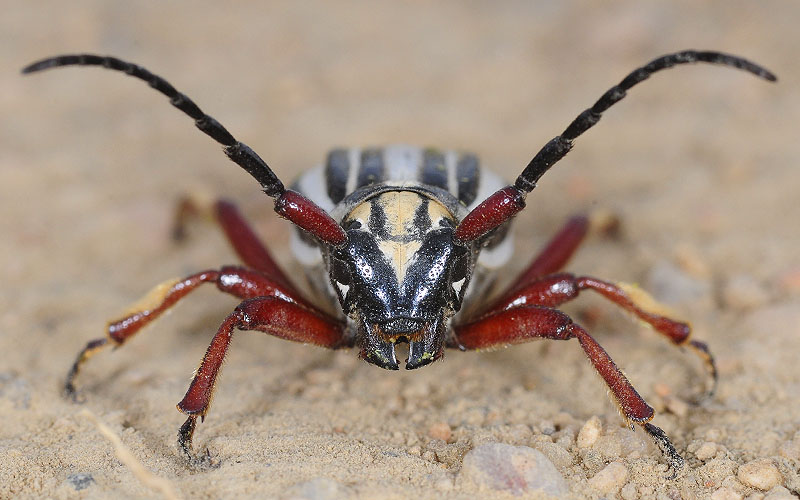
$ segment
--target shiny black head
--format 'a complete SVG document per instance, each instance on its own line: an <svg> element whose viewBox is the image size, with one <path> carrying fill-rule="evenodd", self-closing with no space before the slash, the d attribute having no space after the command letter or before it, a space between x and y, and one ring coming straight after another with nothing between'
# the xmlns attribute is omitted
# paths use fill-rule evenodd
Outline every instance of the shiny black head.
<svg viewBox="0 0 800 500"><path fill-rule="evenodd" d="M361 356L369 362L387 369L399 369L394 349L397 342L408 342L410 346L406 369L412 369L425 365L441 357L447 332L449 318L459 309L472 266L468 249L454 243L455 219L443 205L419 193L406 191L387 191L368 199L357 206L347 215L342 223L347 233L347 243L330 254L330 275L344 312L357 322Z"/></svg>

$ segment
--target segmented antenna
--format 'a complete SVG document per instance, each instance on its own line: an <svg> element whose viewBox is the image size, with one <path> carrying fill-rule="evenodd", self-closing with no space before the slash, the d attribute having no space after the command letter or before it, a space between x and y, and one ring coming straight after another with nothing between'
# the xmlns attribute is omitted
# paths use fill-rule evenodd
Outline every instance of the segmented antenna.
<svg viewBox="0 0 800 500"><path fill-rule="evenodd" d="M688 50L660 57L633 71L618 84L603 94L592 107L582 112L562 133L551 140L538 152L516 180L514 186L521 191L528 192L532 191L540 177L571 150L574 140L598 122L605 111L626 96L626 91L648 78L653 73L681 64L701 62L728 66L749 72L768 81L777 81L776 76L761 66L739 57L712 51L703 51Z"/></svg>
<svg viewBox="0 0 800 500"><path fill-rule="evenodd" d="M593 126L600 120L602 113L625 97L627 91L635 85L647 79L653 73L680 64L700 62L724 65L747 71L769 81L777 81L775 75L762 67L742 58L717 52L688 50L660 57L633 71L618 84L604 93L593 106L580 113L565 130L542 147L515 181L514 185L503 188L490 196L471 211L457 226L455 234L456 239L462 242L476 241L485 236L520 212L525 206L525 196L535 188L539 179L572 149L574 140Z"/></svg>
<svg viewBox="0 0 800 500"><path fill-rule="evenodd" d="M121 72L147 82L153 88L169 98L172 105L195 120L195 126L224 147L225 154L258 181L265 193L275 199L275 211L301 228L309 232L325 243L336 246L344 243L347 235L334 219L312 201L298 193L286 189L282 183L268 165L247 145L235 139L231 133L214 118L204 113L189 97L178 91L165 79L135 64L112 57L87 54L58 56L41 60L23 68L22 73L27 74L52 68L74 65L99 66Z"/></svg>
<svg viewBox="0 0 800 500"><path fill-rule="evenodd" d="M151 87L169 98L171 104L195 120L195 126L224 147L225 154L257 180L266 194L272 197L279 197L286 189L271 169L249 146L236 140L232 134L214 118L206 114L188 97L174 88L168 81L138 65L112 57L87 54L57 56L37 61L23 68L22 73L27 74L58 67L74 65L91 66L101 66L107 69L121 72L147 82Z"/></svg>

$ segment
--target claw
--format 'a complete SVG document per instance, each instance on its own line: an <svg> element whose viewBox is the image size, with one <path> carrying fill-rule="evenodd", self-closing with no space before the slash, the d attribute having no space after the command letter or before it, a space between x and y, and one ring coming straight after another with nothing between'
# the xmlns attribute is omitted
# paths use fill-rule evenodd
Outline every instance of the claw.
<svg viewBox="0 0 800 500"><path fill-rule="evenodd" d="M64 386L63 391L64 396L76 403L81 403L84 401L78 396L74 381L80 370L80 367L93 355L107 345L108 338L100 338L89 342L79 353L75 361L71 367L67 375Z"/></svg>
<svg viewBox="0 0 800 500"><path fill-rule="evenodd" d="M688 346L698 354L704 362L707 371L710 379L710 383L708 383L706 391L693 401L696 405L702 402L711 398L715 393L718 380L718 374L715 361L706 343L694 340L690 340Z"/></svg>
<svg viewBox="0 0 800 500"><path fill-rule="evenodd" d="M663 453L669 465L673 472L667 479L671 480L676 478L678 473L685 466L685 460L677 451L666 434L661 428L649 423L645 423L642 427L653 439Z"/></svg>
<svg viewBox="0 0 800 500"><path fill-rule="evenodd" d="M193 468L204 470L211 469L220 467L221 463L213 460L207 447L204 453L197 455L192 454L191 446L193 434L196 427L197 415L191 415L180 428L178 434L178 444L188 463Z"/></svg>

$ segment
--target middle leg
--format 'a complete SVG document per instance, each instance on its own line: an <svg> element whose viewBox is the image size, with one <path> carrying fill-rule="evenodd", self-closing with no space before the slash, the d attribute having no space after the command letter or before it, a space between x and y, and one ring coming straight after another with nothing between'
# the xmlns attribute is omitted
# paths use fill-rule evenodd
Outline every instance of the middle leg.
<svg viewBox="0 0 800 500"><path fill-rule="evenodd" d="M646 292L637 286L625 283L610 283L588 276L578 277L569 273L558 273L536 279L504 296L493 304L490 313L526 305L554 307L577 298L581 291L590 290L595 292L626 310L667 338L675 345L688 347L701 358L708 374L707 386L701 400L713 395L717 379L717 372L713 357L705 343L690 338L691 328L688 323L668 318L669 312Z"/></svg>
<svg viewBox="0 0 800 500"><path fill-rule="evenodd" d="M684 461L661 428L649 423L654 415L654 410L642 398L603 348L581 327L560 311L542 306L529 305L499 311L465 324L454 326L454 340L451 345L470 350L488 349L511 344L526 342L538 338L558 340L577 339L589 360L607 385L621 413L631 427L635 424L640 425L653 439L662 451L675 474L683 466Z"/></svg>
<svg viewBox="0 0 800 500"><path fill-rule="evenodd" d="M511 285L507 286L501 296L512 295L518 290L534 282L542 277L561 271L566 265L590 232L601 233L610 236L618 231L619 221L613 214L601 211L596 211L588 215L578 215L571 217L537 254L528 264L524 270Z"/></svg>
<svg viewBox="0 0 800 500"><path fill-rule="evenodd" d="M186 227L188 222L199 215L206 219L212 219L217 222L236 253L244 264L248 267L259 271L286 289L299 295L298 290L277 264L271 254L233 202L223 199L219 199L213 202L205 201L196 196L186 196L179 201L176 211L173 224L173 239L182 240L186 237Z"/></svg>
<svg viewBox="0 0 800 500"><path fill-rule="evenodd" d="M276 296L311 307L304 299L292 290L287 290L260 272L237 266L226 266L218 270L206 270L181 279L169 280L158 285L128 309L121 318L107 323L106 337L93 340L79 353L67 376L64 389L66 395L74 399L77 395L74 381L83 365L92 356L109 345L117 347L124 343L171 308L178 302L204 283L214 283L222 291L242 299L271 296Z"/></svg>

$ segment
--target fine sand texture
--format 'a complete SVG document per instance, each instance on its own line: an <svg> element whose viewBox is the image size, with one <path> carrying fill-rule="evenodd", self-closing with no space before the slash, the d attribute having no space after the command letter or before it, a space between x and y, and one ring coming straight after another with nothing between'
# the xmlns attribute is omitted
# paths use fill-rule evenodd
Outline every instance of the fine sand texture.
<svg viewBox="0 0 800 500"><path fill-rule="evenodd" d="M800 497L800 143L797 125L800 121L799 6L795 0L703 2L562 1L454 2L204 2L4 2L0 22L0 434L0 498L200 498L398 498L614 498L787 500ZM329 351L250 332L236 333L211 410L195 434L195 451L209 454L213 468L189 467L176 446L176 432L186 418L175 409L214 332L237 302L208 285L125 345L92 358L78 380L79 404L61 397L63 380L78 351L156 283L238 261L216 226L200 219L189 225L186 240L178 245L169 236L177 200L186 195L234 199L290 275L299 276L287 244L291 225L274 215L270 198L185 117L143 82L97 68L63 69L22 77L18 70L33 60L62 53L95 52L132 60L165 77L259 153L286 182L323 159L331 147L399 143L474 151L490 167L512 180L537 150L629 71L660 55L688 48L721 50L751 58L779 75L774 85L734 69L701 65L669 69L631 90L541 181L514 224L516 256L500 278L508 282L571 214L605 214L619 221L616 230L590 235L568 267L577 274L637 284L693 325L695 338L709 343L720 370L716 396L695 404L704 382L703 363L589 291L563 308L604 346L656 412L653 422L668 434L687 463L674 480L659 449L640 428L629 430L576 341L541 341L491 352L447 352L445 358L421 370L389 372L364 363L355 350Z"/></svg>

